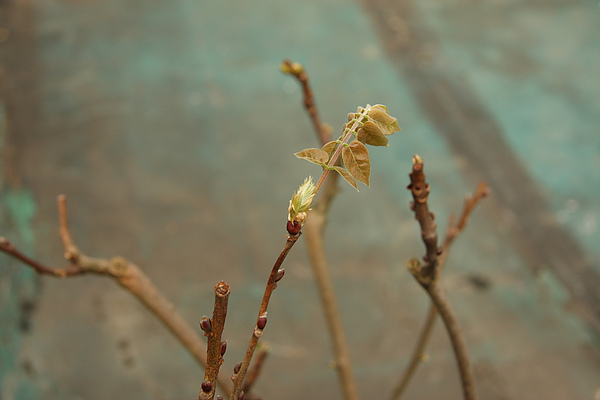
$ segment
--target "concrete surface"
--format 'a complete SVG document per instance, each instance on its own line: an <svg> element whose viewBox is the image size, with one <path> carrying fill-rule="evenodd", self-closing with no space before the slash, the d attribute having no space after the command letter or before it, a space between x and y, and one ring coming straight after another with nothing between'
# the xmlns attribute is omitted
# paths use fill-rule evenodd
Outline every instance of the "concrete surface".
<svg viewBox="0 0 600 400"><path fill-rule="evenodd" d="M323 118L338 131L347 113L366 103L385 103L403 128L386 149L373 149L372 188L344 189L332 208L326 240L362 398L387 398L409 356L428 304L424 294L404 269L405 260L424 253L408 206L407 175L413 153L422 155L432 187L431 203L441 228L480 178L489 181L495 194L482 205L453 249L444 279L466 334L482 399L600 399L599 309L599 197L600 8L595 1L518 2L514 1L308 1L98 1L0 0L0 142L2 147L1 232L26 252L57 266L63 263L56 222L55 196L64 192L69 198L72 230L80 247L90 255L123 255L139 264L192 323L211 311L214 283L223 278L233 287L225 335L229 343L224 369L231 372L247 345L268 272L283 243L287 201L305 176L319 174L318 168L295 159L291 154L316 143L295 82L276 70L285 56L304 63L310 75ZM129 295L106 278L85 277L62 280L40 277L3 255L0 259L0 399L180 399L197 397L202 371L172 337ZM256 390L266 399L341 398L317 295L302 241L286 261L287 272L274 297L264 338L274 349ZM405 399L461 398L455 362L441 324L429 349L429 360L418 373Z"/></svg>

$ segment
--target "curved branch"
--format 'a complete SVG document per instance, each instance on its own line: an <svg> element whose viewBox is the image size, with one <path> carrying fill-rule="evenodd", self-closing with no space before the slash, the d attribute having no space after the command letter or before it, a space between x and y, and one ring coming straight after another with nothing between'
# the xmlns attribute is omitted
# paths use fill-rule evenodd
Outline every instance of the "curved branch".
<svg viewBox="0 0 600 400"><path fill-rule="evenodd" d="M207 364L206 354L207 350L200 335L183 318L177 311L173 304L166 299L142 270L132 263L121 257L115 257L110 260L106 259L89 257L79 251L71 237L68 226L66 198L63 194L58 199L60 230L60 234L65 250L65 257L72 263L64 268L52 268L26 256L17 249L6 238L0 238L0 250L30 266L39 274L60 277L70 277L89 273L93 273L111 277L131 293L137 297L139 301L159 319L194 357L199 364L205 368ZM218 383L224 391L229 392L232 384L226 379L220 376Z"/></svg>

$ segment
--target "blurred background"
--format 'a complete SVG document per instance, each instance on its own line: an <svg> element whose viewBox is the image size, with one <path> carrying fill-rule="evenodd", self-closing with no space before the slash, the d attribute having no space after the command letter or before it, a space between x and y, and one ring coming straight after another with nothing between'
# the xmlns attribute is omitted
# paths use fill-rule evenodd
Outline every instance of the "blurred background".
<svg viewBox="0 0 600 400"><path fill-rule="evenodd" d="M56 196L64 192L69 200L71 230L81 250L92 256L124 256L140 266L193 326L212 311L215 283L224 279L233 288L224 336L229 342L223 369L229 373L243 355L252 331L268 273L285 240L287 200L306 176L320 174L318 167L296 159L292 153L319 144L302 105L302 92L295 81L277 70L284 57L302 63L309 74L321 115L337 135L348 114L360 105L384 103L403 129L391 138L389 148L371 148L372 167L371 188L343 186L331 209L325 242L362 399L388 398L411 354L427 310L428 298L404 267L407 259L424 255L417 222L409 210L408 175L412 154L421 154L432 189L430 203L442 234L451 213L459 213L464 197L483 179L493 188L453 247L443 279L466 336L481 399L600 399L600 9L599 1L429 0L309 0L305 1L193 0L1 0L0 5L0 132L1 172L0 233L29 255L56 267L65 265L57 228ZM135 298L107 278L90 276L61 279L40 276L5 255L0 255L0 399L188 399L197 397L203 373L193 359ZM255 391L265 399L342 399L325 324L302 237L284 264L286 276L275 291L264 336L273 348ZM461 398L454 356L442 325L437 324L425 364L418 370L405 399Z"/></svg>

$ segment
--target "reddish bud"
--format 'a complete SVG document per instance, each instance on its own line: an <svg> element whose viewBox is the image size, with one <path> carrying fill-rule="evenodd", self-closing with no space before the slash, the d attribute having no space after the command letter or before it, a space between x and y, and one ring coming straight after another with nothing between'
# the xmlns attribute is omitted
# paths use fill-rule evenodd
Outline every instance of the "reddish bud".
<svg viewBox="0 0 600 400"><path fill-rule="evenodd" d="M287 230L290 235L297 235L300 231L302 227L302 225L297 221L288 221L287 224Z"/></svg>
<svg viewBox="0 0 600 400"><path fill-rule="evenodd" d="M267 323L267 318L266 313L259 317L257 321L257 325L258 329L263 330L265 327Z"/></svg>
<svg viewBox="0 0 600 400"><path fill-rule="evenodd" d="M283 277L285 273L285 269L282 268L278 270L275 277L275 282L276 282L280 281Z"/></svg>
<svg viewBox="0 0 600 400"><path fill-rule="evenodd" d="M220 352L221 356L224 356L225 353L227 348L227 342L226 340L221 342L221 347Z"/></svg>
<svg viewBox="0 0 600 400"><path fill-rule="evenodd" d="M210 319L206 316L203 316L200 321L200 327L203 331L207 333L211 331L212 327Z"/></svg>
<svg viewBox="0 0 600 400"><path fill-rule="evenodd" d="M244 400L245 395L244 392L241 392L238 397L238 400Z"/></svg>
<svg viewBox="0 0 600 400"><path fill-rule="evenodd" d="M234 366L234 373L237 374L240 370L242 363L243 362L240 362Z"/></svg>
<svg viewBox="0 0 600 400"><path fill-rule="evenodd" d="M203 392L207 393L211 392L211 391L213 387L212 383L209 381L203 381L201 385L201 388Z"/></svg>

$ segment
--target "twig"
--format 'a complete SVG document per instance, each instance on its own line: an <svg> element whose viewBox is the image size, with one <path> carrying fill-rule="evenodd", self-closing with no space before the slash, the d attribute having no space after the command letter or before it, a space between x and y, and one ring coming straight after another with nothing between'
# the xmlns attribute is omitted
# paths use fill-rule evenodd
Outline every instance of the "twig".
<svg viewBox="0 0 600 400"><path fill-rule="evenodd" d="M270 347L264 344L262 345L258 344L257 353L247 373L247 375L242 388L242 392L246 393L246 397L247 397L259 376L265 361L270 351Z"/></svg>
<svg viewBox="0 0 600 400"><path fill-rule="evenodd" d="M432 302L430 302L429 309L426 320L422 328L418 337L418 341L412 354L408 365L404 371L401 379L397 386L395 387L389 400L395 400L401 397L421 362L422 362L425 356L425 349L431 336L438 313L436 308Z"/></svg>
<svg viewBox="0 0 600 400"><path fill-rule="evenodd" d="M59 208L60 236L65 246L65 255L72 264L64 268L52 268L28 257L19 251L7 240L3 238L0 239L0 250L30 266L39 274L60 277L70 277L90 273L94 273L114 278L118 283L134 295L164 324L204 368L207 364L206 355L207 350L200 335L182 318L173 305L158 290L147 276L134 264L121 257L115 257L110 260L106 259L89 257L79 251L72 240L68 227L66 201L65 196L60 196L58 200ZM225 392L229 392L231 388L230 382L226 379L220 377L218 383Z"/></svg>
<svg viewBox="0 0 600 400"><path fill-rule="evenodd" d="M419 339L408 365L405 370L399 383L394 389L390 400L396 400L400 398L406 389L413 375L423 359L424 353L434 327L438 313L435 305L431 302L426 319L420 332ZM455 225L451 215L442 248L442 253L438 258L440 269L443 269L449 253L451 245L456 238L464 229L472 212L482 199L486 197L490 191L488 186L483 182L478 184L473 194L467 197L464 202L463 208L458 220Z"/></svg>
<svg viewBox="0 0 600 400"><path fill-rule="evenodd" d="M338 190L338 174L333 174L326 180L317 203L310 212L304 228L308 252L326 319L329 333L332 343L336 367L344 395L345 400L358 400L358 392L341 317L339 310L324 248L323 232L327 221L328 210ZM303 86L305 97L305 104L311 104L307 109L315 127L315 132L322 146L329 141L330 131L315 118L317 110L312 98L312 93L308 85L308 77L302 67L300 67L302 77L294 74ZM283 62L293 71L295 65L287 60Z"/></svg>
<svg viewBox="0 0 600 400"><path fill-rule="evenodd" d="M329 141L330 130L326 125L321 123L318 112L309 83L309 78L303 67L297 63L292 63L289 59L283 60L283 65L285 68L285 72L295 77L302 86L304 95L304 105L312 121L315 130L322 144L323 145Z"/></svg>
<svg viewBox="0 0 600 400"><path fill-rule="evenodd" d="M441 267L437 257L439 253L437 246L437 234L435 230L434 215L429 212L427 201L429 189L423 170L423 160L416 154L413 159L413 167L410 175L411 183L408 188L412 191L414 201L413 206L415 215L421 226L421 230L426 249L425 261L424 265L416 259L409 260L408 269L415 278L427 292L442 318L451 340L458 365L462 384L463 392L465 400L477 400L472 368L462 333L455 315L451 308L440 282Z"/></svg>
<svg viewBox="0 0 600 400"><path fill-rule="evenodd" d="M223 362L223 355L225 354L227 342L221 341L222 333L224 328L227 311L228 300L230 292L230 287L224 281L220 281L215 287L215 301L212 319L201 321L201 327L204 331L205 335L208 339L207 350L207 364L205 372L205 376L200 389L199 400L211 400L214 398L217 384L217 380L220 368Z"/></svg>
<svg viewBox="0 0 600 400"><path fill-rule="evenodd" d="M270 273L261 304L254 330L244 358L241 364L235 368L232 378L233 382L233 387L230 398L232 400L243 400L242 386L259 339L262 335L267 322L267 311L270 298L277 285L277 281L283 276L279 271L282 264L289 252L300 236L301 232L294 234L288 233L286 242Z"/></svg>

